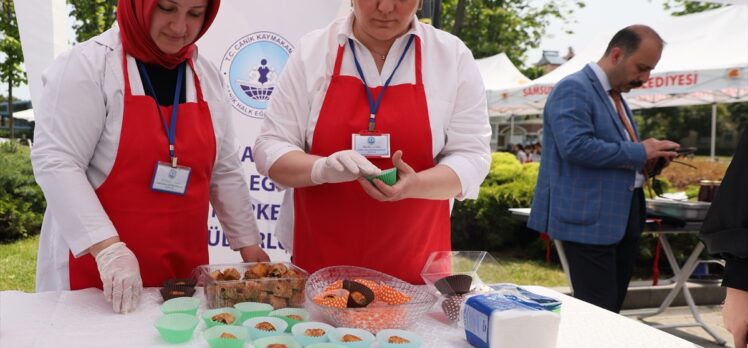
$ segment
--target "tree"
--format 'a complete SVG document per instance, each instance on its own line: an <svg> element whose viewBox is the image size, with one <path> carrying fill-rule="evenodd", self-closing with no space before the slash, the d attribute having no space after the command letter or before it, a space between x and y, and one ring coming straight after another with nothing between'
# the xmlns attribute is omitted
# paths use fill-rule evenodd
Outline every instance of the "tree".
<svg viewBox="0 0 748 348"><path fill-rule="evenodd" d="M546 28L552 19L559 19L566 23L575 10L586 5L581 1L546 0L544 5L532 0L443 0L442 23L442 28L461 38L471 50L476 58L481 58L503 52L518 66L524 66L525 54L529 49L537 47L545 33Z"/></svg>
<svg viewBox="0 0 748 348"><path fill-rule="evenodd" d="M720 8L724 5L720 4L710 3L705 2L684 0L667 0L663 3L663 7L666 11L670 11L671 16L680 16L688 14L696 13L712 9Z"/></svg>
<svg viewBox="0 0 748 348"><path fill-rule="evenodd" d="M8 92L8 96L7 101L10 124L10 138L14 139L13 103L13 87L17 87L26 82L26 76L25 72L21 67L23 60L23 54L20 42L18 27L14 7L13 0L0 0L0 36L0 53L2 53L3 59L0 63L0 80L7 82Z"/></svg>
<svg viewBox="0 0 748 348"><path fill-rule="evenodd" d="M116 18L117 0L67 0L67 3L72 6L71 16L75 18L77 22L72 26L76 32L76 39L79 43L85 41L105 31L111 27Z"/></svg>

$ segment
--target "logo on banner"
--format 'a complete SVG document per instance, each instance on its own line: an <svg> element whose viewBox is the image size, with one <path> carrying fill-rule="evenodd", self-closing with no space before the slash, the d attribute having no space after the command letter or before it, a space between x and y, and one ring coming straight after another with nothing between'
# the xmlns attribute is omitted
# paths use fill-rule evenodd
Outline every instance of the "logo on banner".
<svg viewBox="0 0 748 348"><path fill-rule="evenodd" d="M273 32L262 31L246 35L235 42L229 47L222 60L220 70L226 80L231 101L235 109L248 116L255 118L264 118L267 105L271 97L280 74L293 50L293 46L283 37Z"/></svg>

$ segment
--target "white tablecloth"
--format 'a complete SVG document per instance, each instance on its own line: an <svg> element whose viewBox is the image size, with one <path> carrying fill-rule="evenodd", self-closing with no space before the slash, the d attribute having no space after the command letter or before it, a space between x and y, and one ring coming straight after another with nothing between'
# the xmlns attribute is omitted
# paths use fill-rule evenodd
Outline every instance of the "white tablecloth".
<svg viewBox="0 0 748 348"><path fill-rule="evenodd" d="M163 342L154 326L155 320L162 315L159 309L161 298L157 288L144 289L138 309L134 312L124 315L112 313L110 304L104 301L101 291L92 289L73 291L38 293L26 293L14 291L0 292L0 348L62 347L209 347L202 335L206 325L201 321L189 343L176 345ZM580 348L587 347L635 347L639 348L694 347L691 343L633 320L604 310L546 288L530 286L531 291L556 298L562 301L558 347ZM410 328L424 337L423 347L469 347L462 330L444 323L440 312L432 312ZM196 296L203 300L202 290L198 289Z"/></svg>

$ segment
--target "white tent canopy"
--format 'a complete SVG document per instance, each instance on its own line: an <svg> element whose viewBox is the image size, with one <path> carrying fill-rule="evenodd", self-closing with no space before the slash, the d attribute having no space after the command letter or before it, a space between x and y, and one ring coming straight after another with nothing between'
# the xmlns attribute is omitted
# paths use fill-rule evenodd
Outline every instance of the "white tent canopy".
<svg viewBox="0 0 748 348"><path fill-rule="evenodd" d="M531 81L517 69L505 53L500 53L493 56L475 60L477 64L485 86L486 90L497 90L517 87L528 84Z"/></svg>
<svg viewBox="0 0 748 348"><path fill-rule="evenodd" d="M644 86L629 93L627 99L632 108L644 108L748 101L748 6L734 5L705 12L673 18L659 23L649 23L667 42L661 60ZM556 83L566 76L579 70L586 64L600 58L614 32L603 32L571 60L550 73L522 87L488 91L489 109L493 115L510 114L541 114L546 99Z"/></svg>
<svg viewBox="0 0 748 348"><path fill-rule="evenodd" d="M34 122L34 114L33 109L28 109L20 111L14 112L13 113L13 117L17 119L20 119L25 120L29 122Z"/></svg>

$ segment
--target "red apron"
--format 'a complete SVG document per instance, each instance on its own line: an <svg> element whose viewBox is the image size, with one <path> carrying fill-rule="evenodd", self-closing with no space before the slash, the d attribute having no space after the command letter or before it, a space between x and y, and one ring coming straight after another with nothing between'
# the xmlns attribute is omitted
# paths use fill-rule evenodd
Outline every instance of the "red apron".
<svg viewBox="0 0 748 348"><path fill-rule="evenodd" d="M179 104L176 139L176 149L180 165L191 167L191 174L185 194L181 196L152 190L150 185L157 161L169 162L168 140L153 98L149 96L133 96L131 92L126 61L123 56L123 67L125 83L124 108L118 149L113 167L105 181L96 191L98 198L117 231L121 240L131 249L138 259L142 280L145 287L161 286L165 278L188 277L196 266L208 263L207 224L210 180L216 154L214 132L209 108L203 97L201 87L191 59L188 63L192 69L198 101ZM76 259L71 254L69 260L70 286L72 290L93 287L101 288L102 284L94 258L89 254ZM173 106L159 106L168 124Z"/></svg>
<svg viewBox="0 0 748 348"><path fill-rule="evenodd" d="M431 251L451 250L449 208L447 200L408 199L395 202L378 202L365 193L358 182L327 184L295 189L294 203L295 213L293 262L311 273L332 265L351 265L365 267L386 273L412 283L423 284L420 273ZM432 168L435 164L432 152L432 136L421 71L421 55L420 40L416 37L415 48L416 84L391 85L387 88L376 117L376 131L390 134L391 152L403 150L403 160L417 172ZM370 111L367 97L360 80L356 77L339 75L345 46L339 46L333 74L315 129L310 154L328 156L338 151L351 149L351 135L366 129ZM393 168L392 159L370 159L380 169ZM374 99L382 88L370 88Z"/></svg>

